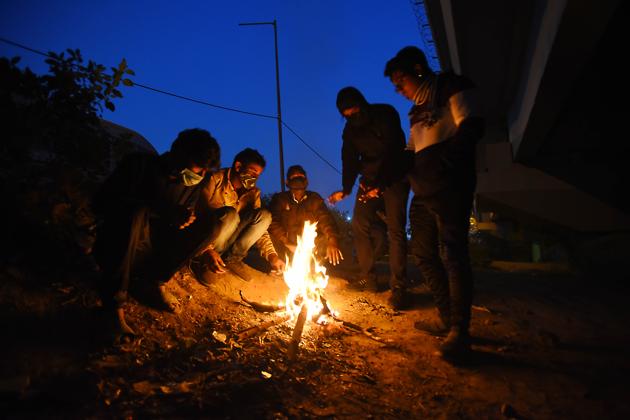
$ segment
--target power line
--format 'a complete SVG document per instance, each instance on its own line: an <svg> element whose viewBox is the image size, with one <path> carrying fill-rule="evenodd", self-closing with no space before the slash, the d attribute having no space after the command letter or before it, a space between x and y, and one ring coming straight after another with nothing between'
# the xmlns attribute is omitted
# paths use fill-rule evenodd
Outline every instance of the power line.
<svg viewBox="0 0 630 420"><path fill-rule="evenodd" d="M169 96L203 105L228 111L235 112L258 117L278 120L277 116L270 115L247 111L210 103L205 101L188 97L132 81L133 85L144 89ZM340 174L342 173L311 146L288 125L283 121L281 121L282 125L288 129L293 134L310 150L320 159L335 171ZM55 58L49 53L44 52L1 37L0 36L0 41L5 43L28 51L40 55L50 58Z"/></svg>
<svg viewBox="0 0 630 420"><path fill-rule="evenodd" d="M133 85L152 91L170 96L177 98L212 107L225 110L244 114L266 118L277 119L277 116L263 114L247 111L237 109L214 104L210 103L200 100L192 98L169 92L159 89L155 88L132 81Z"/></svg>
<svg viewBox="0 0 630 420"><path fill-rule="evenodd" d="M293 134L308 148L325 163L338 173L341 174L341 172L333 165L326 159L322 156L312 147L300 136L289 126L283 121L282 122L283 126L284 126Z"/></svg>

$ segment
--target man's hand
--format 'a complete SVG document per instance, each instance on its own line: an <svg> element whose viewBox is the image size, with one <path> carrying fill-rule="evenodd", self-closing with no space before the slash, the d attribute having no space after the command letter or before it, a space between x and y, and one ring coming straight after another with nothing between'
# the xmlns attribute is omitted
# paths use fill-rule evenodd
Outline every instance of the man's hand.
<svg viewBox="0 0 630 420"><path fill-rule="evenodd" d="M272 271L278 272L282 272L284 270L285 266L285 262L280 259L277 254L270 254L268 257L268 261L271 265Z"/></svg>
<svg viewBox="0 0 630 420"><path fill-rule="evenodd" d="M326 259L334 266L335 266L340 263L341 260L343 260L343 256L341 251L338 247L336 243L330 242L328 243L326 254Z"/></svg>
<svg viewBox="0 0 630 420"><path fill-rule="evenodd" d="M221 274L227 272L225 263L223 261L220 255L216 250L212 249L207 250L209 257L209 268L212 272Z"/></svg>
<svg viewBox="0 0 630 420"><path fill-rule="evenodd" d="M196 220L196 216L194 212L194 210L190 210L190 212L187 219L179 226L179 229L182 230L189 226Z"/></svg>
<svg viewBox="0 0 630 420"><path fill-rule="evenodd" d="M327 200L329 204L334 205L341 200L346 196L343 191L336 191L329 195L329 196Z"/></svg>
<svg viewBox="0 0 630 420"><path fill-rule="evenodd" d="M379 187L372 188L365 185L364 182L360 182L359 186L358 197L358 201L364 203L371 199L379 198L381 195L381 191Z"/></svg>
<svg viewBox="0 0 630 420"><path fill-rule="evenodd" d="M178 230L182 230L191 225L195 221L196 217L195 213L193 208L189 208L181 205L177 205L173 210L172 214L170 215L170 219L173 226L177 226Z"/></svg>

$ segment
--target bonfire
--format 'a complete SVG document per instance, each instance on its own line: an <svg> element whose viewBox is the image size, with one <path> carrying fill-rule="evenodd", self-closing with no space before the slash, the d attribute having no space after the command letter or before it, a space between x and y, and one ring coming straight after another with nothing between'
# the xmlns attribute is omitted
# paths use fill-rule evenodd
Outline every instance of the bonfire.
<svg viewBox="0 0 630 420"><path fill-rule="evenodd" d="M324 306L322 299L322 294L328 283L328 277L325 267L319 264L313 253L317 234L316 229L317 224L306 220L303 230L302 236L298 237L296 250L291 261L287 257L287 262L283 277L289 289L286 299L285 306L287 313L293 318L298 317L301 311L305 308L307 319L317 321L322 313Z"/></svg>

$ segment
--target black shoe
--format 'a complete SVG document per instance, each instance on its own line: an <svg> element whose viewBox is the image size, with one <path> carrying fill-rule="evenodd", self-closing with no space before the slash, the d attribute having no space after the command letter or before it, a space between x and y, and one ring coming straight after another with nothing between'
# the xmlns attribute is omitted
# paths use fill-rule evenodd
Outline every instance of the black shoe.
<svg viewBox="0 0 630 420"><path fill-rule="evenodd" d="M431 335L444 337L449 332L449 328L438 318L431 318L417 321L414 323L414 327L419 330Z"/></svg>
<svg viewBox="0 0 630 420"><path fill-rule="evenodd" d="M251 281L259 272L246 264L241 260L232 260L226 262L226 267L234 274L242 279L246 281Z"/></svg>
<svg viewBox="0 0 630 420"><path fill-rule="evenodd" d="M363 291L378 292L378 285L375 277L371 276L366 276L368 277L363 277L351 283L349 287L353 290L358 291Z"/></svg>
<svg viewBox="0 0 630 420"><path fill-rule="evenodd" d="M402 310L406 309L410 305L410 301L409 296L406 290L402 288L393 288L389 299L389 303L391 307L395 310Z"/></svg>
<svg viewBox="0 0 630 420"><path fill-rule="evenodd" d="M444 316L441 311L437 310L434 315L427 319L423 319L415 322L414 325L415 328L431 335L444 337L448 334L450 329L449 320L448 316Z"/></svg>
<svg viewBox="0 0 630 420"><path fill-rule="evenodd" d="M176 297L166 290L165 284L144 284L146 285L141 285L135 290L134 294L140 302L161 311L166 311L174 313L178 313L180 308L180 304Z"/></svg>
<svg viewBox="0 0 630 420"><path fill-rule="evenodd" d="M208 266L203 259L196 258L192 260L191 259L190 268L194 276L201 285L208 287L214 283L220 278L221 274L213 272Z"/></svg>
<svg viewBox="0 0 630 420"><path fill-rule="evenodd" d="M464 363L468 361L472 353L469 334L457 327L452 327L443 343L437 349L437 355L449 362L456 364Z"/></svg>

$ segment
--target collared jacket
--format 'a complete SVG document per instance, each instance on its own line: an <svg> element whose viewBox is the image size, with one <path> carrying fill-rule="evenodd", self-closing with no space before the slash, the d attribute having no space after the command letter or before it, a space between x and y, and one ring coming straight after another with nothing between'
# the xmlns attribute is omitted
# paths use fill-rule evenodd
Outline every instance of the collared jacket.
<svg viewBox="0 0 630 420"><path fill-rule="evenodd" d="M296 244L297 236L301 235L305 221L317 222L317 232L318 236L323 236L328 240L332 240L338 243L339 236L336 224L329 210L326 206L321 196L315 192L307 191L301 201L295 200L291 191L288 191L275 194L272 198L270 208L272 215L272 221L268 230L274 239L285 245L290 244Z"/></svg>
<svg viewBox="0 0 630 420"><path fill-rule="evenodd" d="M367 185L383 189L403 178L408 167L406 163L408 158L405 152L405 135L401 127L399 114L390 104L369 104L367 110L369 117L369 122L361 126L354 126L349 123L345 125L342 136L343 140L342 153L342 182L344 194L350 194L356 178L360 174Z"/></svg>
<svg viewBox="0 0 630 420"><path fill-rule="evenodd" d="M201 213L218 209L224 207L233 207L239 214L249 209L257 209L261 208L261 193L259 188L255 187L245 192L239 197L237 192L230 181L231 172L231 168L224 168L206 177L198 204L197 210ZM272 254L277 254L268 232L265 232L255 243L256 248L260 251L261 255L265 258Z"/></svg>

